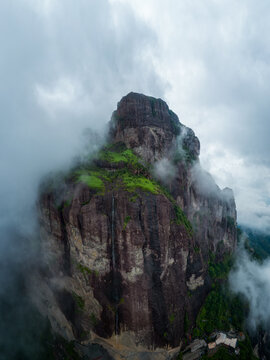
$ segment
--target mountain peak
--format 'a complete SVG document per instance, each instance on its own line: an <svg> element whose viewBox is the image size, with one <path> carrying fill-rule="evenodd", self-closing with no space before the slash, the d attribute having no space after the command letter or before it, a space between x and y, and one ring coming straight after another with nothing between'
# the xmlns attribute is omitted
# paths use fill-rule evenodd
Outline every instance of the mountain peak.
<svg viewBox="0 0 270 360"><path fill-rule="evenodd" d="M170 110L166 102L159 98L156 98L142 94L133 92L131 92L123 97L120 101L117 106L117 110L113 113L113 117L114 121L120 123L122 128L128 127L132 127L151 126L161 128L165 130L169 131L176 135L180 134L180 129L181 125L177 116L174 112Z"/></svg>
<svg viewBox="0 0 270 360"><path fill-rule="evenodd" d="M200 146L199 141L192 130L181 124L177 116L162 99L144 95L137 93L131 92L123 97L117 105L117 109L113 112L110 124L110 134L113 142L124 142L128 148L132 148L136 153L148 162L151 162L159 160L168 154L177 143L177 137L182 136L183 140L187 142L187 148L190 144L196 158L199 154L199 150Z"/></svg>

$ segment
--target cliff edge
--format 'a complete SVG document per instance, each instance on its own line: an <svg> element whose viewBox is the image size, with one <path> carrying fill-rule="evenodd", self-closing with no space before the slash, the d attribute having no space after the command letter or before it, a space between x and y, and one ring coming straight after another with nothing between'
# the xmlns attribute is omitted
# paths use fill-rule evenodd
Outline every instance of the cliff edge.
<svg viewBox="0 0 270 360"><path fill-rule="evenodd" d="M41 237L43 261L40 273L36 278L39 294L35 296L40 311L49 317L53 329L67 339L76 341L85 345L97 342L108 345L113 355L116 343L125 352L127 348L137 349L176 348L192 329L198 312L211 287L211 278L209 274L209 263L214 260L218 263L234 251L236 243L236 210L232 192L228 189L220 190L209 174L202 169L199 162L200 143L193 131L180 123L176 114L171 111L163 100L131 92L120 101L111 119L108 144L87 162L79 164L62 178L48 180L42 185L39 204Z"/></svg>

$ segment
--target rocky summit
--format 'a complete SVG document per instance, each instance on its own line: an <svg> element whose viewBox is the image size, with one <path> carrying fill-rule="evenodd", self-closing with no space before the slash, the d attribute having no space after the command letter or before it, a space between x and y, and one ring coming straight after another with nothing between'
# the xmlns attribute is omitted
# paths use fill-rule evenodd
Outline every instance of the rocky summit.
<svg viewBox="0 0 270 360"><path fill-rule="evenodd" d="M178 348L195 323L196 317L211 287L209 268L212 262L218 263L234 251L236 244L236 210L232 192L228 189L220 190L209 174L202 169L199 162L200 143L192 130L183 125L163 100L131 92L119 102L109 124L108 143L86 161L78 164L66 174L53 176L42 183L39 203L42 264L38 273L33 275L37 290L33 290L33 297L40 311L49 318L53 330L68 340L75 340L78 347L88 349L96 343L108 351L108 358L127 358L168 359L171 349Z"/></svg>

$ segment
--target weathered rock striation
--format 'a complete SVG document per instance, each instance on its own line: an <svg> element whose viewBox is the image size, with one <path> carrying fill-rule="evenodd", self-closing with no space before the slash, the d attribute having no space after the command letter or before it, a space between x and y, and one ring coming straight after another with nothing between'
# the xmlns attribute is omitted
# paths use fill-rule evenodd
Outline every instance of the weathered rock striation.
<svg viewBox="0 0 270 360"><path fill-rule="evenodd" d="M172 112L164 101L136 93L130 93L119 102L110 122L109 145L103 149L88 163L80 164L55 185L47 181L43 186L39 203L43 264L37 284L39 295L37 302L41 311L48 316L55 331L68 339L74 339L88 343L99 337L110 341L117 335L118 343L138 345L147 348L178 347L184 335L191 330L198 312L211 286L211 280L208 270L210 256L221 262L225 255L233 253L236 243L236 210L232 192L228 189L221 191L209 175L202 170L198 161L200 144L193 131L180 123L176 114ZM158 166L165 160L175 176L159 176Z"/></svg>

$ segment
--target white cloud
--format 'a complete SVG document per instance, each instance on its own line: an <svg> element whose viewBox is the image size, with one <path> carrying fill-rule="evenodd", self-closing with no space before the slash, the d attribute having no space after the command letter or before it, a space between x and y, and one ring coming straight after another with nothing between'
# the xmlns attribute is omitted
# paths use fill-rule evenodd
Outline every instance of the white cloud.
<svg viewBox="0 0 270 360"><path fill-rule="evenodd" d="M266 260L261 264L258 263L250 258L247 252L242 248L238 252L237 262L235 270L230 275L230 284L233 291L244 296L249 303L249 307L248 324L251 330L256 330L256 326L262 326L267 329L269 328L270 313L269 309L270 295L270 260Z"/></svg>
<svg viewBox="0 0 270 360"><path fill-rule="evenodd" d="M82 140L82 134L85 128L93 128L102 132L120 98L132 90L163 96L163 86L148 56L149 49L154 48L156 40L152 30L143 22L135 17L129 6L123 5L113 6L104 0L89 3L87 0L79 0L76 4L71 0L61 0L41 1L23 0L0 3L0 39L2 56L0 60L0 98L1 116L0 129L1 197L0 214L9 221L21 222L21 214L28 215L28 222L32 222L33 217L30 209L35 203L39 181L48 171L68 166L74 155L83 151L86 139Z"/></svg>
<svg viewBox="0 0 270 360"><path fill-rule="evenodd" d="M245 226L252 227L263 230L270 231L270 208L269 204L270 196L270 170L268 166L260 163L257 164L244 157L240 154L236 154L228 149L224 149L220 144L212 144L205 150L207 150L202 157L202 164L213 176L218 184L222 187L231 187L234 191L238 212L238 222Z"/></svg>
<svg viewBox="0 0 270 360"><path fill-rule="evenodd" d="M245 2L225 1L166 1L118 0L91 2L81 0L75 3L70 0L22 0L9 6L1 3L1 35L2 53L7 55L1 58L2 94L1 110L3 117L1 126L3 151L7 144L10 154L25 142L31 147L32 141L40 138L41 154L49 160L42 162L49 165L51 156L43 139L50 137L52 152L57 153L60 161L69 158L79 145L74 138L87 126L99 127L105 123L121 97L131 90L165 98L184 124L194 129L201 142L202 163L214 176L219 186L231 186L236 194L239 221L264 226L269 219L269 156L270 148L268 139L270 109L268 97L270 90L269 40L270 6L266 0L255 5L251 0ZM16 130L19 134L17 144L5 140ZM9 106L11 97L16 106Z"/></svg>
<svg viewBox="0 0 270 360"><path fill-rule="evenodd" d="M62 77L50 86L47 86L39 84L35 84L35 90L37 98L38 103L48 115L56 120L63 120L62 112L67 112L71 115L74 114L78 115L82 115L88 113L92 110L93 112L93 105L91 99L85 90L80 83L76 79L72 79L67 77Z"/></svg>
<svg viewBox="0 0 270 360"><path fill-rule="evenodd" d="M166 1L150 0L76 0L8 0L0 3L0 42L1 46L0 71L0 106L1 110L0 131L0 161L1 165L0 192L1 241L0 246L2 256L6 256L6 250L11 249L14 243L4 226L9 225L19 227L34 221L31 210L35 203L38 184L43 175L52 169L68 166L72 156L82 150L82 141L80 135L85 127L103 128L121 97L131 91L140 92L165 99L183 123L192 128L201 141L202 164L212 173L220 187L230 186L234 189L238 210L238 218L241 223L263 229L269 229L270 219L270 144L269 139L270 119L270 5L268 1L200 0L170 0ZM268 291L269 286L264 275L270 273L265 266L264 273L254 269ZM1 281L8 281L10 266L5 280L2 275ZM160 169L166 171L166 162ZM14 260L13 254L9 261Z"/></svg>
<svg viewBox="0 0 270 360"><path fill-rule="evenodd" d="M201 155L207 170L211 172L220 186L231 186L236 194L239 222L265 227L270 220L269 213L269 193L268 189L270 160L269 126L270 110L269 100L270 86L270 31L270 5L266 0L256 4L251 0L239 3L232 0L183 1L171 0L165 2L153 0L114 0L113 3L129 3L138 17L148 23L158 38L157 47L153 62L157 72L169 84L165 92L165 98L171 107L179 116L180 120L195 131L201 142ZM260 178L260 187L257 186L258 178Z"/></svg>
<svg viewBox="0 0 270 360"><path fill-rule="evenodd" d="M47 17L51 14L59 2L58 0L22 0L39 15Z"/></svg>

